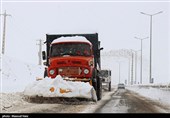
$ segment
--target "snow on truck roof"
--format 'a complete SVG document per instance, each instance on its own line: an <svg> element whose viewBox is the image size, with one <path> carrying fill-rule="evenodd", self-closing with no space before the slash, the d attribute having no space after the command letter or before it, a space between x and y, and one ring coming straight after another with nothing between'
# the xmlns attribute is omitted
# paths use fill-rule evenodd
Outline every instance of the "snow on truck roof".
<svg viewBox="0 0 170 118"><path fill-rule="evenodd" d="M90 44L92 43L85 38L86 37L80 36L71 36L69 37L61 37L53 40L51 44L63 42L85 42Z"/></svg>

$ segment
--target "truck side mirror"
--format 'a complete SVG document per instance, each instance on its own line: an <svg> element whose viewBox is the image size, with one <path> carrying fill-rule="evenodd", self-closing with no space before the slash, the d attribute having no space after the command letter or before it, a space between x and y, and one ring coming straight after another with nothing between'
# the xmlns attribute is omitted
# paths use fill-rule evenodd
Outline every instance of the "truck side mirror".
<svg viewBox="0 0 170 118"><path fill-rule="evenodd" d="M42 51L42 59L45 60L46 59L46 55L45 51Z"/></svg>
<svg viewBox="0 0 170 118"><path fill-rule="evenodd" d="M101 50L103 50L103 47L97 50L97 55L99 55Z"/></svg>
<svg viewBox="0 0 170 118"><path fill-rule="evenodd" d="M43 62L43 65L46 66L47 64L47 62Z"/></svg>
<svg viewBox="0 0 170 118"><path fill-rule="evenodd" d="M99 51L105 49L103 47L99 49Z"/></svg>

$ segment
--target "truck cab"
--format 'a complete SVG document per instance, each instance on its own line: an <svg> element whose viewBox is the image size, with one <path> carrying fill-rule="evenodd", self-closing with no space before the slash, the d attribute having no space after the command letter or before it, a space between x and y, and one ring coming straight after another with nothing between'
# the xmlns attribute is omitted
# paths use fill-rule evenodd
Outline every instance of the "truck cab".
<svg viewBox="0 0 170 118"><path fill-rule="evenodd" d="M100 71L100 78L102 78L102 83L104 88L106 86L108 89L108 91L111 91L111 70L107 69L103 69L101 70Z"/></svg>
<svg viewBox="0 0 170 118"><path fill-rule="evenodd" d="M77 81L90 81L91 75L92 77L92 73L94 66L94 57L92 49L92 44L84 37L80 36L77 36L73 37L61 37L55 40L53 40L50 46L49 61L49 66L47 70L48 76L49 77L54 78L58 75L60 75L66 79L71 79Z"/></svg>

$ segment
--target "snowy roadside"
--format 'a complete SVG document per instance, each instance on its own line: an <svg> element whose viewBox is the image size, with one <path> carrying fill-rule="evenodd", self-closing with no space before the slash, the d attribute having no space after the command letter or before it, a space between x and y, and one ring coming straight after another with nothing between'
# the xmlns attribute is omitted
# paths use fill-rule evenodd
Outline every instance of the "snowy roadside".
<svg viewBox="0 0 170 118"><path fill-rule="evenodd" d="M74 101L71 101L70 104L68 101L56 103L50 104L52 103L32 103L28 102L23 99L23 94L22 92L10 93L0 93L1 97L0 102L0 106L1 110L0 113L43 113L41 112L50 113L92 113L96 111L96 110L102 106L109 100L111 96L115 91L116 89L113 88L111 92L103 90L103 96L102 100L96 102L90 101L75 101L76 102L74 105Z"/></svg>
<svg viewBox="0 0 170 118"><path fill-rule="evenodd" d="M22 98L22 93L21 92L18 92L14 93L0 93L0 109L1 109L0 113L5 113L5 112L9 110L7 109L15 108L17 105L25 103L23 99Z"/></svg>
<svg viewBox="0 0 170 118"><path fill-rule="evenodd" d="M23 112L27 113L38 112L42 110L43 107L44 108L49 108L47 109L43 109L46 112L59 112L68 113L72 112L75 113L79 112L86 113L93 112L99 106L103 104L103 102L108 100L107 96L108 96L114 92L114 90L111 92L106 92L108 91L103 92L103 97L101 101L95 102L97 103L88 101L77 103L75 104L81 104L79 105L74 105L76 106L70 105L67 109L68 106L64 104L61 103L57 104L49 104L51 103L44 104L40 104L30 103L24 100L23 97L23 92L27 85L31 83L36 81L36 77L41 77L43 76L44 68L45 67L41 66L30 64L25 63L13 58L3 55L2 58L3 62L2 63L2 84L0 94L0 105L1 113L5 113L16 112L18 113ZM53 109L53 111L48 111L49 109ZM33 110L29 109L31 108L35 110ZM61 108L62 106L62 109L58 109Z"/></svg>
<svg viewBox="0 0 170 118"><path fill-rule="evenodd" d="M168 105L170 106L170 98L169 100L170 96L170 89L166 88L168 89L155 88L147 86L148 87L144 86L143 87L141 86L129 86L125 88L129 90L130 90L139 94L145 97L155 100L159 101L161 104Z"/></svg>
<svg viewBox="0 0 170 118"><path fill-rule="evenodd" d="M1 67L1 76L0 99L0 112L4 112L8 109L14 108L20 104L26 103L22 100L22 93L26 86L36 80L36 77L42 77L44 68L43 66L36 65L23 62L16 59L8 56L6 55L1 55L2 66Z"/></svg>

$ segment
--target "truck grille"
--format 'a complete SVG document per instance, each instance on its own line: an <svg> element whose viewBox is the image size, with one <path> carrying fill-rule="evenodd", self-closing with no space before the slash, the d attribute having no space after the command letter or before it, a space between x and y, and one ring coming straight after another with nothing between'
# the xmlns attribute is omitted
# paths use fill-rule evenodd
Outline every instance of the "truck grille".
<svg viewBox="0 0 170 118"><path fill-rule="evenodd" d="M81 71L80 67L62 67L58 69L58 74L65 75L80 75Z"/></svg>
<svg viewBox="0 0 170 118"><path fill-rule="evenodd" d="M57 62L57 64L66 64L66 62L64 61L61 61Z"/></svg>
<svg viewBox="0 0 170 118"><path fill-rule="evenodd" d="M72 61L73 64L82 64L81 61Z"/></svg>

